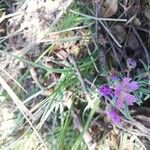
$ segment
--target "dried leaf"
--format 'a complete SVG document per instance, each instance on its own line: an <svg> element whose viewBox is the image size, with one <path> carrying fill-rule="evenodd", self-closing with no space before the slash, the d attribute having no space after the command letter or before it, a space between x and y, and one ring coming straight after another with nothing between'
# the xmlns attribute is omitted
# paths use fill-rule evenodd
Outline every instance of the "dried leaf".
<svg viewBox="0 0 150 150"><path fill-rule="evenodd" d="M118 149L119 142L118 141L118 137L117 133L113 130L112 130L109 135L110 144L111 150L116 149Z"/></svg>
<svg viewBox="0 0 150 150"><path fill-rule="evenodd" d="M103 4L102 5L102 13L103 17L110 17L115 14L116 14L116 13L118 9L118 0L105 0Z"/></svg>

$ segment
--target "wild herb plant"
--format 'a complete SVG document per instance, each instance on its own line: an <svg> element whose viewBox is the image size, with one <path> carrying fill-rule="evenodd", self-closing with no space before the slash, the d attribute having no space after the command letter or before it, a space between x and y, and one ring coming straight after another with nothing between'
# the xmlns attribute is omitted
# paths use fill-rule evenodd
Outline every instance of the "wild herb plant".
<svg viewBox="0 0 150 150"><path fill-rule="evenodd" d="M134 105L137 104L140 106L143 102L142 98L143 99L146 100L150 97L149 96L150 91L146 89L149 88L150 84L149 75L150 75L149 71L149 67L148 67L141 61L147 73L147 82L144 82L143 78L140 77L142 76L131 76L131 71L132 73L133 69L136 69L136 65L137 63L135 59L131 58L130 57L127 61L127 71L126 76L120 75L120 76L116 74L111 75L110 79L108 83L109 84L104 84L99 88L99 92L104 98L107 105L106 106L106 110L108 117L110 117L113 123L116 124L120 124L123 117L123 116L127 118L132 120L132 116L131 118L129 107Z"/></svg>

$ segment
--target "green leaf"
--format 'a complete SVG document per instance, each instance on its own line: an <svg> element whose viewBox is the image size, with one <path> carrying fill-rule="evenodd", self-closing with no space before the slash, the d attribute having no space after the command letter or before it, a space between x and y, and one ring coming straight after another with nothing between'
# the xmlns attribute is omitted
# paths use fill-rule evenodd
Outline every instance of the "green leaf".
<svg viewBox="0 0 150 150"><path fill-rule="evenodd" d="M85 132L88 128L94 114L98 106L99 101L96 101L96 102L93 109L91 110L88 118L82 132L81 133L79 137L73 146L71 150L78 150L78 147L80 143L83 139L83 136Z"/></svg>
<svg viewBox="0 0 150 150"><path fill-rule="evenodd" d="M148 89L144 88L140 88L140 91L144 94L150 94L150 89L146 88Z"/></svg>
<svg viewBox="0 0 150 150"><path fill-rule="evenodd" d="M125 117L130 120L131 119L133 118L131 117L129 109L127 104L125 104Z"/></svg>

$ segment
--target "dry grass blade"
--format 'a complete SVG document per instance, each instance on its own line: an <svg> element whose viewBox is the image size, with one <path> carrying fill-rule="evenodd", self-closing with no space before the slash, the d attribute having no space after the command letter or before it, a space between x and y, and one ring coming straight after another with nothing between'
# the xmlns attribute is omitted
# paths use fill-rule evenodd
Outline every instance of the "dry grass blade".
<svg viewBox="0 0 150 150"><path fill-rule="evenodd" d="M138 130L139 134L139 135L147 137L149 140L150 138L150 129L145 126L140 122L135 120L129 121L125 119L124 120L125 122L130 124L136 127L139 131Z"/></svg>
<svg viewBox="0 0 150 150"><path fill-rule="evenodd" d="M88 25L81 26L77 27L79 26L75 27L74 27L66 29L60 31L52 32L48 35L52 36L55 35L62 33L69 32L70 31L83 29L88 27L92 25L94 23L92 23Z"/></svg>
<svg viewBox="0 0 150 150"><path fill-rule="evenodd" d="M48 43L53 44L62 43L70 41L76 41L84 39L88 39L88 37L76 36L68 38L52 39L44 39L37 42L38 44L43 43Z"/></svg>
<svg viewBox="0 0 150 150"><path fill-rule="evenodd" d="M34 116L33 115L26 107L21 101L18 97L6 82L0 75L0 83L2 86L7 92L17 106L20 110L22 112L23 112L32 119L34 119Z"/></svg>
<svg viewBox="0 0 150 150"><path fill-rule="evenodd" d="M31 122L28 118L27 115L32 119L34 119L34 116L32 114L24 105L20 100L16 94L14 92L5 81L0 75L0 83L7 92L12 99L19 109L20 111L23 115L33 130L34 132L41 142L43 146L44 146L46 150L48 150L47 147L41 137L38 133L37 131L33 126Z"/></svg>
<svg viewBox="0 0 150 150"><path fill-rule="evenodd" d="M14 142L7 147L6 150L8 150L12 148L15 144L18 144L16 143L20 141L19 140L23 139L25 135L29 132L30 128L29 129L28 128L26 132L25 130L25 133Z"/></svg>
<svg viewBox="0 0 150 150"><path fill-rule="evenodd" d="M5 74L17 84L23 91L27 93L27 92L20 84L17 80L16 80L8 73L2 68L0 68Z"/></svg>
<svg viewBox="0 0 150 150"><path fill-rule="evenodd" d="M60 19L64 13L73 1L74 0L68 0L68 1L65 6L65 8L63 8L61 12L57 15L56 19L54 20L51 26L53 27L53 26L57 24L57 23Z"/></svg>
<svg viewBox="0 0 150 150"><path fill-rule="evenodd" d="M3 13L3 14L0 18L0 23L1 23L6 19L19 15L21 14L19 13L17 13L5 15L5 13Z"/></svg>
<svg viewBox="0 0 150 150"><path fill-rule="evenodd" d="M126 22L127 20L128 19L124 19L110 18L99 18L92 16L81 13L71 10L69 11L71 12L78 15L91 19L102 21L109 21L122 22Z"/></svg>
<svg viewBox="0 0 150 150"><path fill-rule="evenodd" d="M32 69L31 67L30 72L32 77L37 86L42 90L46 88L44 87L43 87L39 81L36 73L33 67Z"/></svg>
<svg viewBox="0 0 150 150"><path fill-rule="evenodd" d="M24 100L23 103L24 104L30 101L34 98L42 94L43 92L43 90L41 90L31 96ZM19 109L17 108L12 112L14 112ZM32 110L31 111L32 113Z"/></svg>

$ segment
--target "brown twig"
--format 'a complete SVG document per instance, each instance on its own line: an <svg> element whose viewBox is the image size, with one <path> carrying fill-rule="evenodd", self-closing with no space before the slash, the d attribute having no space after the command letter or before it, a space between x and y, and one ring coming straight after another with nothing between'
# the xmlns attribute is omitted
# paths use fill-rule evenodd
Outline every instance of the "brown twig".
<svg viewBox="0 0 150 150"><path fill-rule="evenodd" d="M98 18L100 14L100 7L101 9L100 4L100 0L95 0L93 3L94 8L95 12L95 17ZM98 36L98 26L99 24L98 20L95 20L95 33L96 33L95 37L97 40Z"/></svg>
<svg viewBox="0 0 150 150"><path fill-rule="evenodd" d="M86 41L85 42L87 49L88 53L90 57L94 67L97 73L99 73L98 66L97 68L95 61L94 63L94 58L90 55L92 54L90 50Z"/></svg>
<svg viewBox="0 0 150 150"><path fill-rule="evenodd" d="M6 82L0 75L0 83L2 86L7 92L17 106L23 114L25 114L30 117L30 118L34 120L34 116L33 115L21 101L18 97Z"/></svg>
<svg viewBox="0 0 150 150"><path fill-rule="evenodd" d="M128 123L134 126L139 130L142 135L142 132L144 136L148 137L149 140L150 138L150 129L149 129L143 125L143 124L138 121L134 120L136 119L132 119L132 121L131 121L124 119L124 122Z"/></svg>
<svg viewBox="0 0 150 150"><path fill-rule="evenodd" d="M118 63L122 71L123 71L123 68L119 60L118 55L114 46L114 45L109 36L107 36L108 40L109 40L110 44L115 56L116 60Z"/></svg>
<svg viewBox="0 0 150 150"><path fill-rule="evenodd" d="M36 84L41 90L45 89L45 87L40 83L38 79L37 74L34 68L31 68L30 71L30 73L33 79Z"/></svg>
<svg viewBox="0 0 150 150"><path fill-rule="evenodd" d="M147 59L147 63L149 66L150 63L149 57L150 58L148 51L143 42L141 38L136 30L134 26L131 27L136 36L142 47L145 53Z"/></svg>
<svg viewBox="0 0 150 150"><path fill-rule="evenodd" d="M116 39L111 32L106 26L103 22L104 21L99 20L100 23L105 30L108 34L118 46L118 47L122 48L122 46Z"/></svg>

